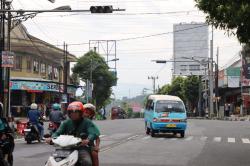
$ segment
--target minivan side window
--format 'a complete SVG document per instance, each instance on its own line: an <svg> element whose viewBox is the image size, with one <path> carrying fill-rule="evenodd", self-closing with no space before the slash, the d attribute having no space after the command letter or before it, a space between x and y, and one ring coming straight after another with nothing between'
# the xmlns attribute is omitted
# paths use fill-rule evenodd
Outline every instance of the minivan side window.
<svg viewBox="0 0 250 166"><path fill-rule="evenodd" d="M147 110L151 110L151 106L153 102L151 101L153 100L148 100L146 104L146 108Z"/></svg>

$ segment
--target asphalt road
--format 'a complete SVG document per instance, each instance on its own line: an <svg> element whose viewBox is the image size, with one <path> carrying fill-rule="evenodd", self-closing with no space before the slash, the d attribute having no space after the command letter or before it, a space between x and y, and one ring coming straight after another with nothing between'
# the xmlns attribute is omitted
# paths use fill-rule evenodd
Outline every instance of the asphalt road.
<svg viewBox="0 0 250 166"><path fill-rule="evenodd" d="M250 160L249 153L250 151L250 122L232 121L200 120L188 120L188 129L185 138L176 137L170 134L160 135L155 138L145 135L144 130L144 123L142 119L130 119L128 120L114 120L100 121L96 122L100 128L102 133L101 138L102 143L100 155L100 165L103 166L250 166ZM27 145L21 140L17 140L14 156L15 157L14 164L16 166L42 166L55 147L42 143L35 143L31 145Z"/></svg>

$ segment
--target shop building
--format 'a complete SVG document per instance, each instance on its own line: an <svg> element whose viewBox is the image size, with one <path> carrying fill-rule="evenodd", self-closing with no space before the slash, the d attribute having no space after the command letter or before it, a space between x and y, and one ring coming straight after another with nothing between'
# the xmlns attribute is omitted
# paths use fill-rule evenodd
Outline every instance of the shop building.
<svg viewBox="0 0 250 166"><path fill-rule="evenodd" d="M26 116L27 107L34 102L44 109L54 102L61 102L64 90L63 80L64 74L63 75L65 61L64 50L60 49L29 34L24 26L21 25L12 30L11 37L11 49L14 53L14 66L11 70L10 75L10 81L11 99L10 97L11 113L15 116ZM73 82L70 76L70 65L66 65L68 66L67 81L67 90L69 98L74 98L77 87L77 84ZM75 62L77 59L73 54L67 54L67 64L70 64L70 62Z"/></svg>

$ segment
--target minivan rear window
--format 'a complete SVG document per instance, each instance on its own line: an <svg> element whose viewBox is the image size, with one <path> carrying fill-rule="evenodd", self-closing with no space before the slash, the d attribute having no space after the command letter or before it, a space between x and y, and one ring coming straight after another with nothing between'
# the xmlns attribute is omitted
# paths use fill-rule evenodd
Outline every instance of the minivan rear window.
<svg viewBox="0 0 250 166"><path fill-rule="evenodd" d="M180 101L175 101L163 100L159 100L161 101L157 101L156 104L156 112L185 112L185 109L183 103Z"/></svg>

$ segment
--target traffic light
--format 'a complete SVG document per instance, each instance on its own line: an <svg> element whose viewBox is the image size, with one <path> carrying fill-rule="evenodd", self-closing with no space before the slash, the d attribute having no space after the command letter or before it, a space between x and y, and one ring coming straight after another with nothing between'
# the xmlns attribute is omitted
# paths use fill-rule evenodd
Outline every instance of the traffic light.
<svg viewBox="0 0 250 166"><path fill-rule="evenodd" d="M90 9L91 13L112 13L113 11L113 7L111 6L91 6Z"/></svg>

